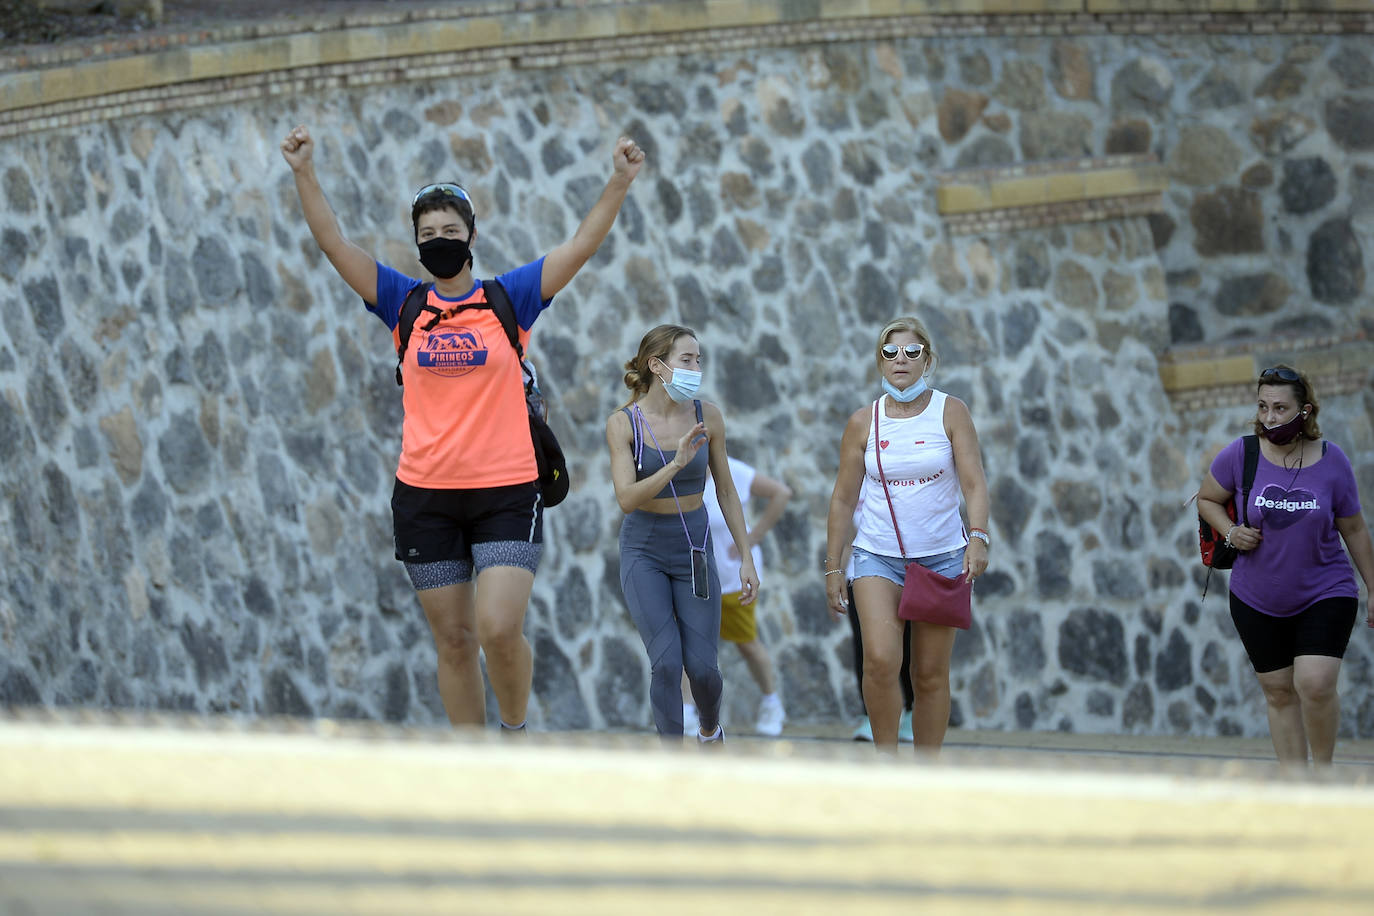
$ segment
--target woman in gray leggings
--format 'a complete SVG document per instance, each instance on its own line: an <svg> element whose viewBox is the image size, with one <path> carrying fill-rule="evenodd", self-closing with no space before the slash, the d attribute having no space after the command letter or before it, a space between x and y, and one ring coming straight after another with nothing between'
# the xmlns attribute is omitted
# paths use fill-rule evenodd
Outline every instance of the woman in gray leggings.
<svg viewBox="0 0 1374 916"><path fill-rule="evenodd" d="M717 406L693 398L700 383L700 348L694 332L686 327L663 324L644 335L635 358L626 363L625 383L632 393L631 401L607 419L607 440L616 497L626 516L620 532L621 583L631 615L648 652L651 666L650 700L658 733L666 740L681 740L683 730L681 680L684 669L701 716L698 740L705 743L724 741L719 721L722 681L717 662L721 594L708 541L709 525L702 498L708 463L726 524L743 558L741 603L749 604L757 597L758 577L747 547L747 525L727 463L724 418Z"/></svg>

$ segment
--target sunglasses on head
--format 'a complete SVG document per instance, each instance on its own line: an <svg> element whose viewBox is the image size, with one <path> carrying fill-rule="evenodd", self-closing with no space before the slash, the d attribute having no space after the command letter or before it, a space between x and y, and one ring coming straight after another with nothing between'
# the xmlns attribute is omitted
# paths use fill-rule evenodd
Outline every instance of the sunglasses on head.
<svg viewBox="0 0 1374 916"><path fill-rule="evenodd" d="M900 352L904 352L906 356L909 360L914 360L920 357L924 350L923 344L910 344L903 347L892 344L886 344L881 349L881 354L884 359L889 360L895 360Z"/></svg>
<svg viewBox="0 0 1374 916"><path fill-rule="evenodd" d="M430 195L458 198L466 202L471 206L471 199L463 187L455 183L433 183L425 186L417 191L412 201L412 208L423 198Z"/></svg>
<svg viewBox="0 0 1374 916"><path fill-rule="evenodd" d="M1274 367L1265 369L1260 373L1259 380L1262 383L1270 379L1276 378L1285 382L1290 382L1301 383L1301 379L1297 372L1291 369L1284 367Z"/></svg>

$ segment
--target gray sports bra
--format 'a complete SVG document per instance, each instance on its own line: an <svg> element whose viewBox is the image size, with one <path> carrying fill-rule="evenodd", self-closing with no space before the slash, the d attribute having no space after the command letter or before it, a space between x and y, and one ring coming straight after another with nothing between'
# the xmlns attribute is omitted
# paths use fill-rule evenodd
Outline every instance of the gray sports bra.
<svg viewBox="0 0 1374 916"><path fill-rule="evenodd" d="M629 418L634 432L634 452L637 481L650 477L672 460L675 450L662 450L636 404L622 408ZM655 498L673 497L675 488L678 497L703 493L709 462L708 447L699 448L691 460ZM694 400L697 422L703 422L703 414L700 400Z"/></svg>

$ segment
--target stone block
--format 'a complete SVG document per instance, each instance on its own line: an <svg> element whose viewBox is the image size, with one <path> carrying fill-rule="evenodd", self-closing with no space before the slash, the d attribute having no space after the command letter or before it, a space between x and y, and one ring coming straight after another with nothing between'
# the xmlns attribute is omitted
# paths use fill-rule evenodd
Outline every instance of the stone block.
<svg viewBox="0 0 1374 916"><path fill-rule="evenodd" d="M1167 362L1161 361L1159 368L1160 377L1166 391L1172 392L1184 389L1250 382L1255 376L1254 360L1250 355L1223 357L1201 357L1187 361Z"/></svg>
<svg viewBox="0 0 1374 916"><path fill-rule="evenodd" d="M1159 193L1168 188L1167 178L1159 166L1143 165L1095 169L1087 168L1041 174L999 177L962 181L956 172L950 176L952 180L938 188L936 194L938 211L943 215L957 214L1013 207L1026 207L1074 201L1087 201L1117 196Z"/></svg>

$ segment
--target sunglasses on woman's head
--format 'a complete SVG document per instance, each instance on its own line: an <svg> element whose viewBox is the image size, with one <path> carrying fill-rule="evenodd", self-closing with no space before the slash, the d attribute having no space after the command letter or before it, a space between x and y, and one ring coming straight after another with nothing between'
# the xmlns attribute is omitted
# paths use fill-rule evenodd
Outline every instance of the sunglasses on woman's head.
<svg viewBox="0 0 1374 916"><path fill-rule="evenodd" d="M430 195L449 197L455 197L467 202L471 205L471 199L463 187L455 183L435 183L424 186L417 191L412 201L412 208L424 197Z"/></svg>
<svg viewBox="0 0 1374 916"><path fill-rule="evenodd" d="M1300 376L1294 370L1284 367L1274 367L1263 370L1259 377L1259 381L1262 383L1270 379L1275 378L1285 382L1301 382Z"/></svg>
<svg viewBox="0 0 1374 916"><path fill-rule="evenodd" d="M889 360L895 360L900 352L904 352L906 356L909 360L914 360L920 357L924 349L923 344L911 344L901 347L891 344L886 344L881 349L881 353L884 359Z"/></svg>

